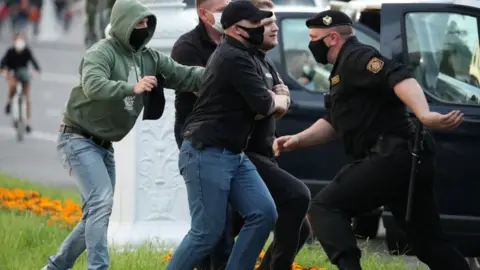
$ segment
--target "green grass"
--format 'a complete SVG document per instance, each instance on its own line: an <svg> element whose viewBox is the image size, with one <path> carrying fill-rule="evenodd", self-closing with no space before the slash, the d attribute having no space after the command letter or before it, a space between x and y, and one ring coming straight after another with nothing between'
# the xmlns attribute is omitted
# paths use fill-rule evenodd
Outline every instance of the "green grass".
<svg viewBox="0 0 480 270"><path fill-rule="evenodd" d="M0 243L4 243L0 247L0 270L17 270L21 269L32 270L40 269L45 265L47 258L55 253L69 232L67 229L46 225L46 218L36 216L26 213L16 213L6 210L0 210ZM134 251L126 252L111 251L111 270L137 270L164 269L166 265L163 258L165 253L157 251L153 248L146 245ZM0 174L0 187L7 188L18 188L38 191L43 196L47 196L54 199L70 199L79 202L79 194L73 189L48 187ZM395 257L388 261L379 254L373 254L364 250L364 255L362 263L364 268L370 270L404 270L408 268L401 258ZM324 267L328 269L338 269L329 264L325 255L318 245L304 247L297 257L296 262L305 267ZM78 260L73 270L81 270L86 269L85 252Z"/></svg>

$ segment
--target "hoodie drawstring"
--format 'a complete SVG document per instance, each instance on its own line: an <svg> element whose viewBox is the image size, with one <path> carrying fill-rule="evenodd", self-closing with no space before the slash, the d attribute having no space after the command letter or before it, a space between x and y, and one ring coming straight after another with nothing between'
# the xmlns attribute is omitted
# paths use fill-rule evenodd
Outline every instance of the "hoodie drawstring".
<svg viewBox="0 0 480 270"><path fill-rule="evenodd" d="M137 64L135 58L135 54L133 50L132 53L132 57L133 59L134 67L136 78L137 83L139 82L139 78L137 70Z"/></svg>

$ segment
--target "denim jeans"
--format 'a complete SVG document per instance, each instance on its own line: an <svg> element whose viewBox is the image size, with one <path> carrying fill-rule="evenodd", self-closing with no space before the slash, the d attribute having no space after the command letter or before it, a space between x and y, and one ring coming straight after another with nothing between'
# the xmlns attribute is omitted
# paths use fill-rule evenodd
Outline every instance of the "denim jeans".
<svg viewBox="0 0 480 270"><path fill-rule="evenodd" d="M273 240L266 252L258 270L291 270L294 259L311 234L311 230L309 222L305 217L310 203L310 193L306 185L292 175L280 168L273 158L253 152L247 152L246 154L254 165L270 192L274 200L277 207L278 217L275 227ZM229 244L238 234L243 226L244 222L242 218L236 211L232 211L231 224L230 229L223 234L223 238L217 245L213 253L206 257L199 265L201 270L223 270L229 257L228 250L225 246Z"/></svg>
<svg viewBox="0 0 480 270"><path fill-rule="evenodd" d="M86 250L87 252L87 266L88 270L105 270L109 268L109 255L107 245L107 231L110 215L112 211L115 182L115 166L113 148L107 149L101 147L97 145L91 140L76 134L68 133L59 134L57 150L64 167L69 170L74 179L81 196L83 216L81 220L63 243L55 256L51 256L45 270L65 270L72 268L77 258Z"/></svg>
<svg viewBox="0 0 480 270"><path fill-rule="evenodd" d="M200 150L195 149L189 140L184 140L179 154L179 169L186 183L191 219L191 228L175 252L166 270L191 270L196 263L212 252L214 248L221 238L228 221L227 212L229 200L234 209L246 220L235 243L226 267L227 270L236 270L253 269L257 259L277 219L277 214L274 202L267 188L258 173L255 167L244 153L237 154L223 148L211 147Z"/></svg>

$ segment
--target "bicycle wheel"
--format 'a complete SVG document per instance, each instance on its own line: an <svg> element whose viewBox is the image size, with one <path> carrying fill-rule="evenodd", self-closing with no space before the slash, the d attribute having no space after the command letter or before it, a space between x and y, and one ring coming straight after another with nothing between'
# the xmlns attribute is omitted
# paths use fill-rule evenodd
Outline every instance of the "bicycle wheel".
<svg viewBox="0 0 480 270"><path fill-rule="evenodd" d="M18 142L22 142L24 140L25 124L23 121L19 120L17 123L16 134L16 138Z"/></svg>
<svg viewBox="0 0 480 270"><path fill-rule="evenodd" d="M18 142L19 142L23 141L24 137L25 129L26 127L23 118L23 93L20 93L18 97L18 116L16 128L16 137Z"/></svg>

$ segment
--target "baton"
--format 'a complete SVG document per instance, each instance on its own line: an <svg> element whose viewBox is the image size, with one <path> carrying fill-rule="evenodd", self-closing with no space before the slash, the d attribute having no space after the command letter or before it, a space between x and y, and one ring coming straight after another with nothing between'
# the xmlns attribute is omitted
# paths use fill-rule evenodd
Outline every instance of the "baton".
<svg viewBox="0 0 480 270"><path fill-rule="evenodd" d="M419 162L420 158L420 145L422 138L422 132L423 126L421 122L417 119L415 138L414 144L412 152L412 162L410 176L408 195L407 203L406 216L406 220L408 223L411 219L413 207L413 198L415 187L416 174L417 166Z"/></svg>

